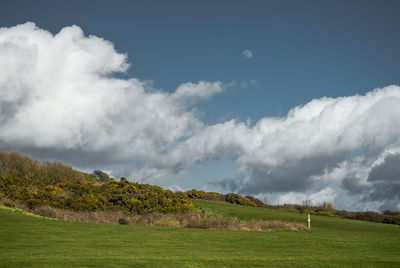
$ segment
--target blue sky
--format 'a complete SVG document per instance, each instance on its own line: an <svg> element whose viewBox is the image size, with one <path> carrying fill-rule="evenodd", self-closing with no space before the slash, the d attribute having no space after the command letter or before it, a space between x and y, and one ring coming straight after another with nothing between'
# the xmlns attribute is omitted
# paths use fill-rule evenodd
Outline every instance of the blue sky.
<svg viewBox="0 0 400 268"><path fill-rule="evenodd" d="M170 140L155 136L147 149L134 147L136 151L155 149L151 157L130 151L117 154L116 149L93 150L91 142L74 140L78 132L84 141L90 131L83 128L70 136L56 133L42 142L43 134L32 118L27 126L21 121L17 127L38 127L37 136L33 135L0 137L0 143L4 149L16 149L42 159L60 159L82 169L101 168L118 175L148 177L147 181L178 189L195 187L223 191L236 191L265 197L274 202L300 202L305 198L311 197L318 201L328 200L334 202L336 206L353 209L400 209L400 191L393 192L389 198L378 198L382 192L398 187L398 180L395 185L368 180L368 176L375 166L385 165L388 155L398 155L398 135L390 130L399 124L393 116L398 110L395 95L398 91L383 90L372 97L364 96L375 89L400 84L400 34L400 1L62 1L14 1L1 1L0 16L0 27L9 28L32 21L39 28L56 36L64 27L76 25L84 32L83 40L93 35L111 42L115 51L104 56L107 60L119 53L128 55L124 61L131 66L122 73L118 67L110 67L107 76L126 81L133 78L150 83L143 98L148 100L153 92L163 92L166 107L155 115L177 110L175 121L188 117L196 126L186 122L178 126L168 125L166 132L171 133ZM199 99L193 102L174 95L181 84L190 83L197 85L201 81L221 83L221 90L211 84L205 85L206 97L198 93L189 93ZM309 147L298 147L306 153L293 157L285 156L291 149L308 140L298 138L305 133L315 140ZM149 126L133 128L135 134L123 144L116 143L113 148L128 148L134 138L146 136ZM378 129L388 130L387 139L379 143L379 134L371 138L359 133L372 133ZM370 99L388 98L382 106L371 105L371 109L361 110L362 103L370 103ZM122 122L127 125L137 121L138 113L130 111L119 114L130 114ZM329 113L329 120L337 120L336 126L315 123ZM193 142L204 143L216 140L214 144L185 151ZM295 107L300 109L293 117L303 123L291 123L288 112ZM3 37L3 56L21 52L6 50L6 43L11 41ZM5 95L18 88L0 82ZM13 86L25 79L15 74L4 74L12 77ZM89 122L97 127L106 118L100 115ZM125 135L127 129L113 125L112 130L119 135ZM8 94L0 104L4 110L11 102ZM252 150L244 148L246 142L259 141ZM67 119L74 127L88 121L87 116L78 124L71 121L79 116ZM279 188L275 185L280 180L294 187ZM11 64L20 60L3 58L2 65ZM182 149L191 160L177 159ZM142 108L152 114L152 103ZM244 50L251 50L252 57L243 56ZM361 205L346 207L348 200ZM174 132L179 127L186 128L179 135ZM177 161L167 163L159 155ZM360 124L357 129L347 130L356 124L351 119ZM163 129L155 119L153 127ZM11 133L14 126L2 126ZM337 140L331 147L324 147L332 140ZM239 138L225 141L226 135ZM359 114L361 118L353 119L351 114ZM274 136L272 129L283 132ZM249 141L240 140L248 133ZM335 134L324 132L336 128ZM85 159L75 160L78 153ZM231 126L225 125L234 119L235 123ZM92 55L96 57L97 50L93 48ZM300 130L303 134L288 134ZM347 102L357 103L349 108ZM25 108L37 107L30 103ZM298 185L309 185L306 190ZM359 166L359 171L349 167ZM358 138L364 142L351 141ZM358 100L357 94L365 97ZM323 97L332 98L328 102Z"/></svg>

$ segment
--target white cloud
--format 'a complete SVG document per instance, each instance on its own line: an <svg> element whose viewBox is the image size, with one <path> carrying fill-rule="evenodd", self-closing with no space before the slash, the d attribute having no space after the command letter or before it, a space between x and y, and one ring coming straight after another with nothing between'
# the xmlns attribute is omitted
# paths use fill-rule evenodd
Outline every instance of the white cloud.
<svg viewBox="0 0 400 268"><path fill-rule="evenodd" d="M366 94L346 97L315 99L303 106L295 107L284 117L260 119L254 126L233 120L214 125L205 125L190 108L196 101L205 100L223 91L225 87L221 82L184 83L173 93L168 93L152 88L151 84L135 79L120 79L113 77L113 73L126 71L129 66L127 55L116 52L111 43L95 36L85 36L78 26L66 27L55 35L36 27L32 22L14 27L0 29L0 61L3 67L0 71L0 147L32 152L43 157L51 155L78 165L102 165L123 164L125 168L130 166L134 178L159 179L188 170L194 165L203 161L228 155L235 161L237 173L247 179L238 178L236 182L241 192L254 194L269 193L291 193L284 198L308 191L318 199L325 195L332 197L338 186L361 195L369 196L363 189L372 190L375 184L367 181L372 166L380 165L389 153L399 153L400 113L400 86L391 86L375 90ZM396 208L399 199L377 200L379 194L374 194L374 202L385 202Z"/></svg>
<svg viewBox="0 0 400 268"><path fill-rule="evenodd" d="M213 96L213 95L221 93L223 90L223 86L221 82L216 82L212 83L204 81L200 81L199 83L195 84L190 82L186 83L180 85L173 94L172 98L180 102L187 104L193 103L199 100L203 99L205 100Z"/></svg>
<svg viewBox="0 0 400 268"><path fill-rule="evenodd" d="M273 166L282 165L290 161L295 161L322 155L327 156L363 149L365 147L390 148L386 145L397 146L399 141L400 121L400 86L391 86L386 88L373 91L364 96L353 96L334 99L326 98L315 100L301 107L294 107L285 118L264 118L260 120L252 127L240 122L233 120L207 127L194 135L184 143L178 145L177 150L185 148L186 151L193 151L193 155L200 156L207 156L219 155L229 150L233 151L239 164L243 166Z"/></svg>
<svg viewBox="0 0 400 268"><path fill-rule="evenodd" d="M113 73L126 71L129 66L126 55L117 53L111 43L95 36L85 36L78 26L64 27L58 34L54 35L38 28L32 22L14 27L0 29L0 61L4 67L0 72L0 140L2 144L20 149L34 148L56 150L76 150L88 152L115 152L107 158L125 160L146 160L180 139L184 138L203 125L193 114L185 108L188 102L206 98L223 90L220 82L211 83L202 81L197 84L187 83L180 86L174 95L152 89L149 84L135 79L124 80L111 77Z"/></svg>
<svg viewBox="0 0 400 268"><path fill-rule="evenodd" d="M251 50L247 49L242 52L243 57L248 58L246 59L251 59L253 56L253 52Z"/></svg>
<svg viewBox="0 0 400 268"><path fill-rule="evenodd" d="M331 202L332 203L335 199L337 195L335 191L331 188L327 187L318 192L313 193L309 194L292 192L287 193L282 195L278 198L276 203L279 204L301 204L305 201L310 201L312 205L318 205L325 201L327 202Z"/></svg>
<svg viewBox="0 0 400 268"><path fill-rule="evenodd" d="M241 89L254 88L259 88L261 87L259 83L256 80L252 79L247 81L243 81L240 83L240 87Z"/></svg>

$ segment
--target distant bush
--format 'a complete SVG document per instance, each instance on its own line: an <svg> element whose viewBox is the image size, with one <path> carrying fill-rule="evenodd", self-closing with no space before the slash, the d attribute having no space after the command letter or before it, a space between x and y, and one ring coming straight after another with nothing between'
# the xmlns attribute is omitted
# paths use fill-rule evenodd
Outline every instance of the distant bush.
<svg viewBox="0 0 400 268"><path fill-rule="evenodd" d="M225 195L215 192L206 192L201 190L192 189L182 193L191 199L199 199L213 201L221 202L225 202Z"/></svg>
<svg viewBox="0 0 400 268"><path fill-rule="evenodd" d="M246 198L256 205L258 207L264 207L265 205L262 201L252 196L248 195L244 198Z"/></svg>
<svg viewBox="0 0 400 268"><path fill-rule="evenodd" d="M183 192L184 195L191 199L197 199L213 201L222 202L226 202L228 203L241 205L252 206L264 207L264 204L259 200L251 196L249 196L243 197L242 195L234 193L222 194L215 192L207 192L199 190L193 189Z"/></svg>
<svg viewBox="0 0 400 268"><path fill-rule="evenodd" d="M332 213L333 212L328 211L318 211L317 214L320 215L325 216L334 217L337 216Z"/></svg>
<svg viewBox="0 0 400 268"><path fill-rule="evenodd" d="M232 204L236 204L250 206L257 206L256 203L255 203L247 198L242 196L238 194L232 193L228 193L225 198L225 201Z"/></svg>

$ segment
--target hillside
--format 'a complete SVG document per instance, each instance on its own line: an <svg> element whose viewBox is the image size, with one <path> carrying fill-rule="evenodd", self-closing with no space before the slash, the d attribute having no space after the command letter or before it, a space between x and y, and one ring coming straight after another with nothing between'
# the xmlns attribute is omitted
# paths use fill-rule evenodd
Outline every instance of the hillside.
<svg viewBox="0 0 400 268"><path fill-rule="evenodd" d="M40 162L17 152L6 152L0 151L0 202L3 197L8 200L11 207L15 201L31 210L43 206L48 206L76 211L121 211L128 214L142 214L154 212L185 212L193 210L194 208L189 198L181 193L176 193L156 186L131 182L123 177L118 181L98 170L91 174L78 171L69 166L59 162Z"/></svg>
<svg viewBox="0 0 400 268"><path fill-rule="evenodd" d="M400 226L374 223L332 217L312 216L312 227L310 231L273 231L269 232L216 230L179 228L168 228L149 226L131 226L85 223L52 220L41 217L34 217L2 208L0 212L0 260L2 267L22 266L27 267L69 267L73 266L114 267L129 267L133 266L148 267L253 267L259 266L280 267L398 267L400 263L399 247ZM199 200L194 200L195 207L217 215L234 216L244 219L274 219L305 222L305 215L298 213Z"/></svg>

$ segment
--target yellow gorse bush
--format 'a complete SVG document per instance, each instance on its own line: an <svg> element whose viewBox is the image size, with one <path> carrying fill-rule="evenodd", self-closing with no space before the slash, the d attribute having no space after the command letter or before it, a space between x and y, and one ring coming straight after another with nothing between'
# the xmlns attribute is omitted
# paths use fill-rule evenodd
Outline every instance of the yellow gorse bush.
<svg viewBox="0 0 400 268"><path fill-rule="evenodd" d="M81 211L114 210L134 215L155 212L185 212L195 210L191 201L184 193L175 193L157 186L128 181L125 177L118 181L109 177L106 173L99 171L89 174L75 170L71 167L58 162L38 162L24 155L14 152L6 152L0 151L0 196L25 204L32 208L45 205L66 209Z"/></svg>

